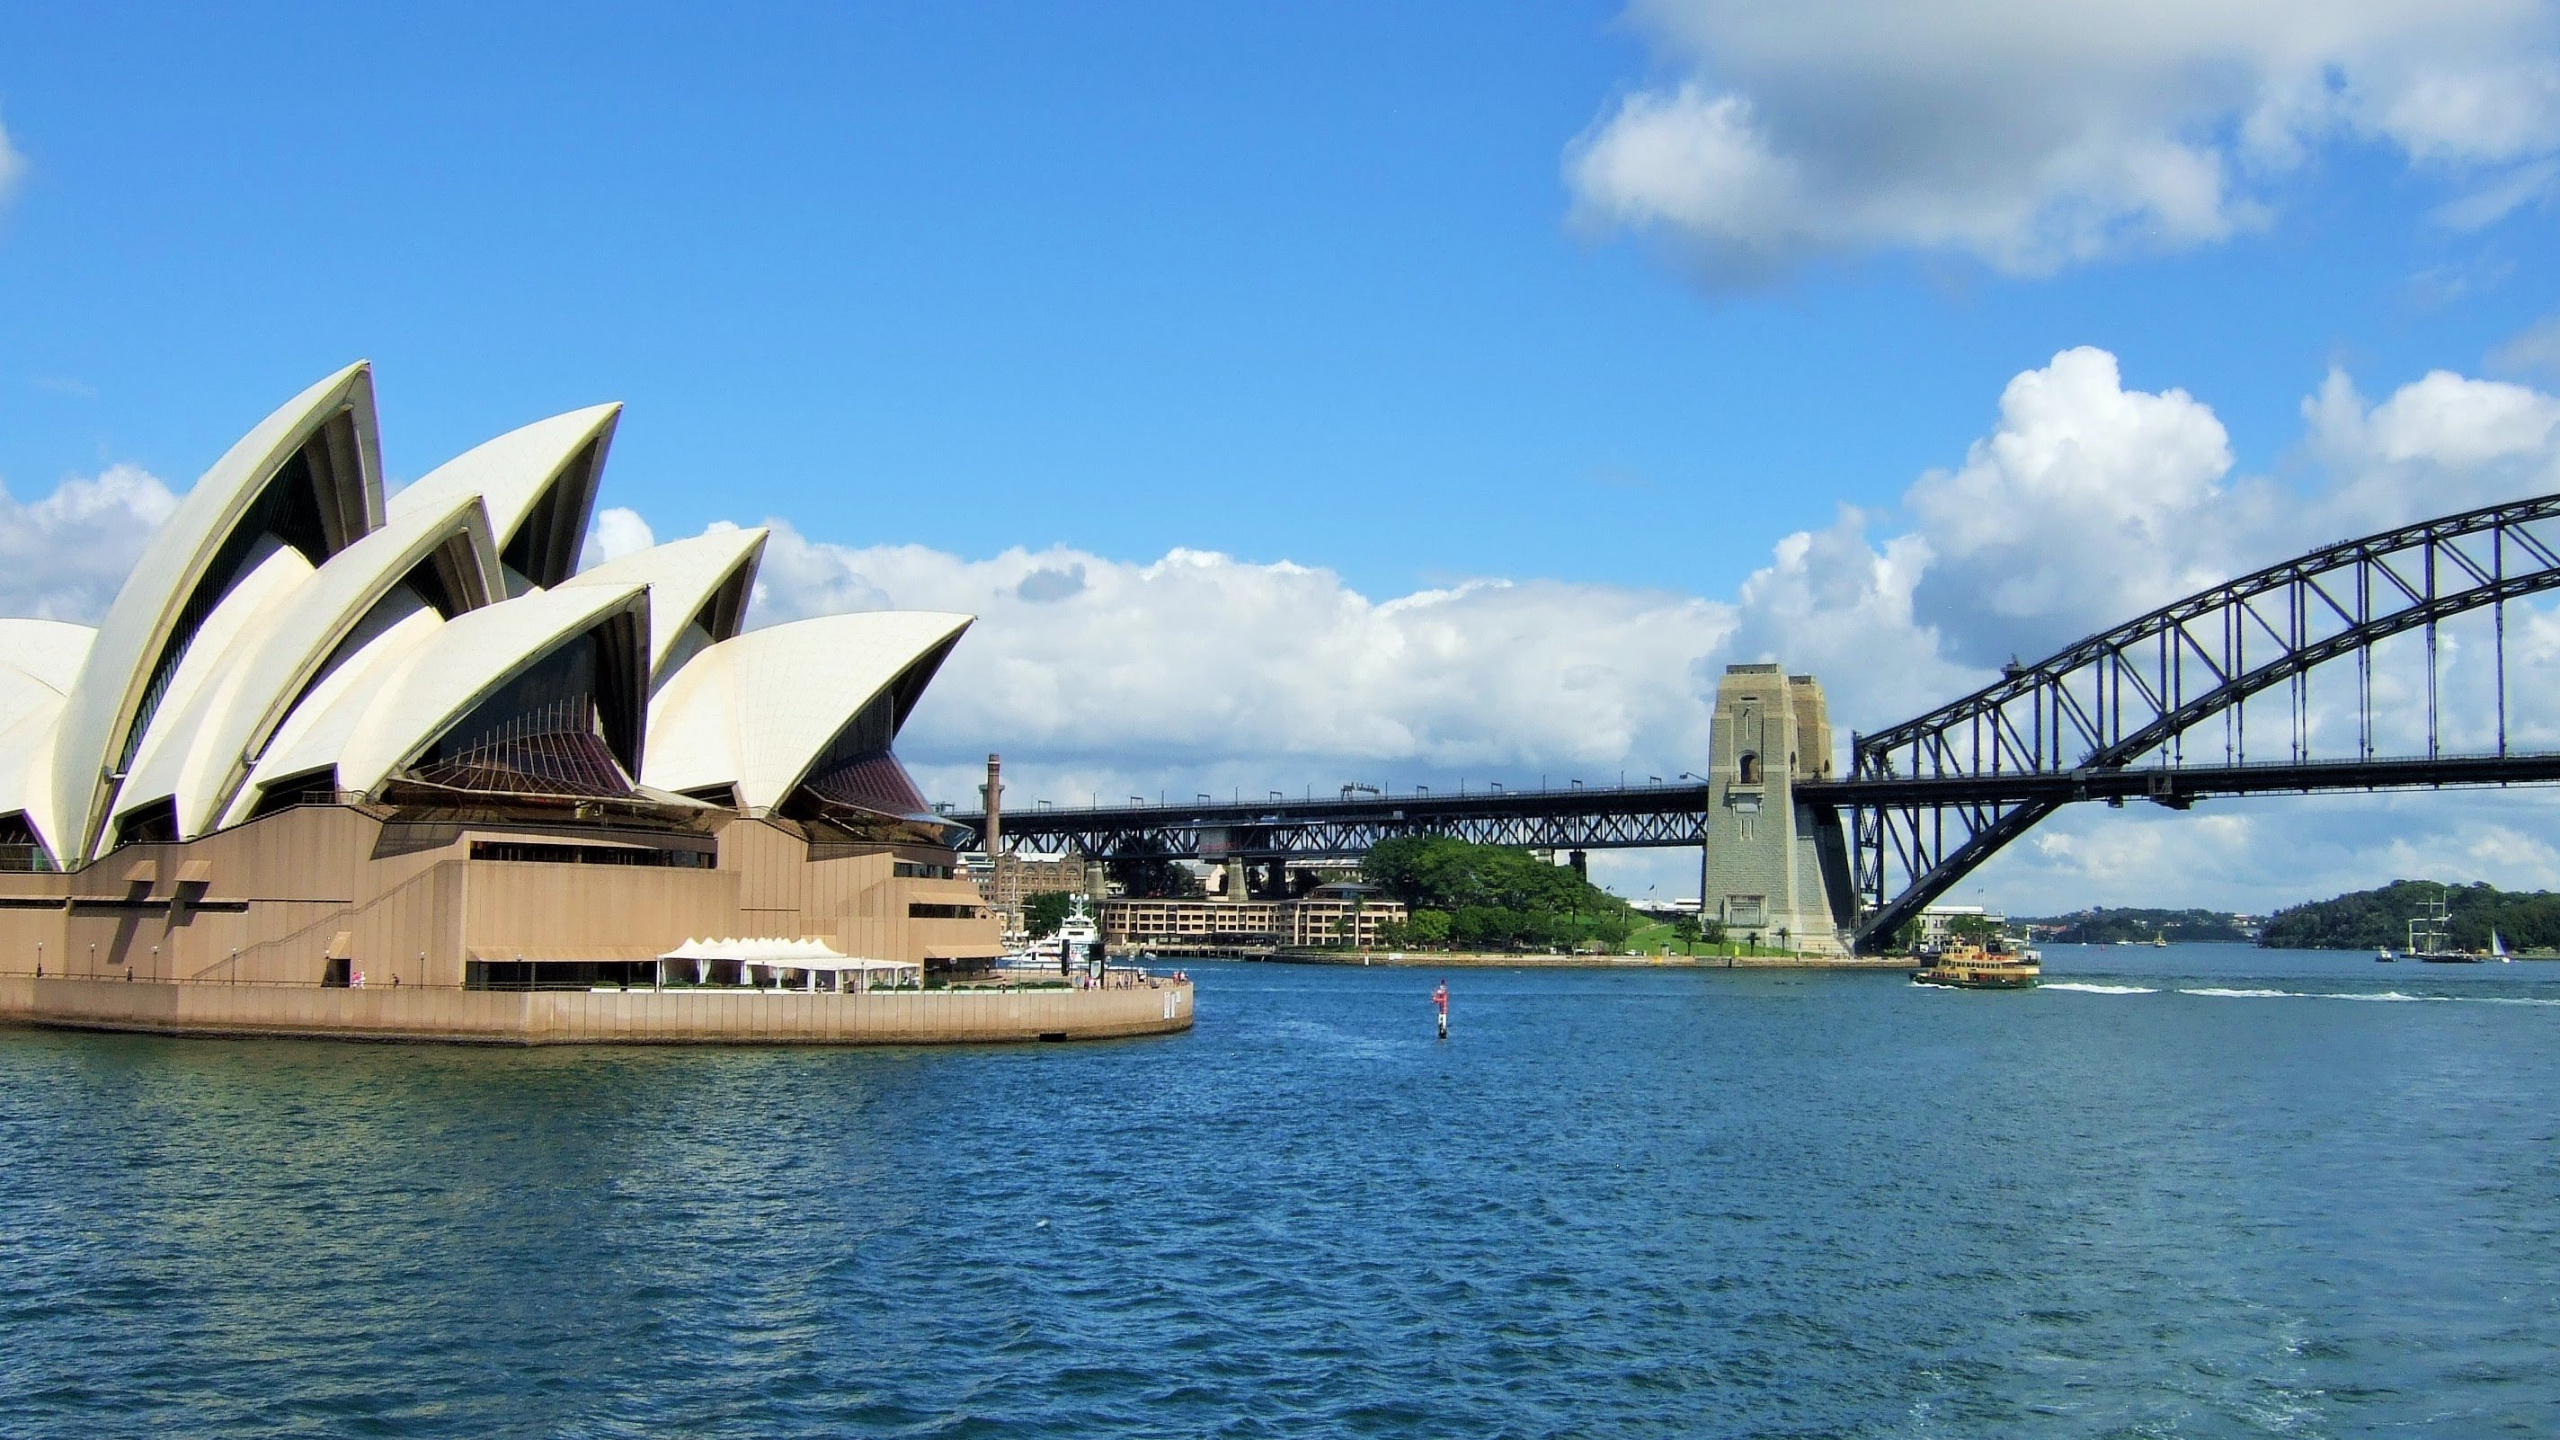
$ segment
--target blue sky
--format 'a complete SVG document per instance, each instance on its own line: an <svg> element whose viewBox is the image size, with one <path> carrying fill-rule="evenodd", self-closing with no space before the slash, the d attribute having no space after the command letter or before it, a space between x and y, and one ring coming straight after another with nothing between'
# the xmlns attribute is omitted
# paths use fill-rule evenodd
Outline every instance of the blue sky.
<svg viewBox="0 0 2560 1440"><path fill-rule="evenodd" d="M381 367L388 465L407 478L496 429L602 397L629 400L614 493L670 532L775 513L841 542L913 541L969 554L1060 541L1112 555L1153 556L1176 544L1331 566L1372 593L1476 574L1610 580L1725 591L1785 532L1826 523L1835 504L1887 505L1924 469L1958 463L2006 378L2078 343L2116 352L2130 386L2186 388L2214 405L2246 470L2277 468L2299 433L2298 405L2333 362L2383 390L2438 366L2462 369L2560 303L2547 206L2472 233L2427 221L2445 188L2374 143L2340 143L2277 187L2274 224L2227 242L2013 278L1960 255L1852 254L1744 291L1704 289L1643 239L1570 226L1567 147L1667 63L1612 6L795 8L258 11L32 5L0 16L0 120L27 161L0 243L0 470L20 493L121 460L182 484L274 399L356 354Z"/></svg>
<svg viewBox="0 0 2560 1440"><path fill-rule="evenodd" d="M396 484L503 429L605 398L629 402L606 485L603 549L777 519L761 607L769 620L851 606L934 605L983 617L901 746L936 794L964 794L971 758L1000 747L1026 791L1071 796L1694 769L1716 671L1767 654L1824 674L1842 727L1879 725L1976 683L2001 653L2052 645L2225 574L2361 528L2560 485L2560 14L2548 0L2233 0L2212 4L1639 0L1634 5L234 8L20 4L0 12L0 587L12 611L92 619L164 503L268 408L355 356L377 363L386 464ZM2093 820L1990 877L2023 903L2155 896L2163 866L2221 844L2216 902L2424 870L2560 885L2560 846L2539 813L2376 801L2353 826L2233 807L2221 830ZM2242 859L2327 845L2316 880Z"/></svg>

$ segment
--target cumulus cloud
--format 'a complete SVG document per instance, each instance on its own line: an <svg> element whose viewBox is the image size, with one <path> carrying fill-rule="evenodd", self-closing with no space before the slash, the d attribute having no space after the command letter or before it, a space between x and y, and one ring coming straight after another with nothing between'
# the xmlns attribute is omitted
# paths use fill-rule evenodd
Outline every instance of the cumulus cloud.
<svg viewBox="0 0 2560 1440"><path fill-rule="evenodd" d="M637 512L625 507L608 507L596 513L582 548L580 564L582 569L622 557L650 547L657 543L652 528Z"/></svg>
<svg viewBox="0 0 2560 1440"><path fill-rule="evenodd" d="M93 477L71 477L42 499L26 505L0 487L0 614L96 623L129 573L151 531L168 516L177 501L159 479L133 466L118 464Z"/></svg>
<svg viewBox="0 0 2560 1440"><path fill-rule="evenodd" d="M1921 583L1920 606L1942 620L1958 654L1979 665L2047 648L2228 576L2240 562L2235 542L2265 524L2262 497L2225 484L2234 463L2224 428L2209 408L2178 389L2155 394L2124 389L2115 356L2085 346L2057 355L2048 366L2014 377L2001 396L1997 429L1971 446L1963 466L1922 476L1905 500L1936 561Z"/></svg>
<svg viewBox="0 0 2560 1440"><path fill-rule="evenodd" d="M1716 283L1752 282L1816 256L1895 248L1968 255L2008 273L2037 274L2127 250L2194 247L2266 224L2281 180L2342 139L2388 146L2451 192L2437 218L2473 229L2550 193L2560 141L2560 24L2536 0L2232 0L2228 3L2049 5L2030 0L1960 0L1924 6L1876 0L1807 7L1734 0L1637 0L1629 14L1674 76L1621 97L1567 151L1566 170L1581 225L1661 237Z"/></svg>
<svg viewBox="0 0 2560 1440"><path fill-rule="evenodd" d="M777 519L760 580L758 620L766 624L836 609L897 607L972 612L980 621L948 663L906 741L918 762L962 764L996 744L1016 754L1024 784L1058 799L1089 793L1154 793L1168 777L1196 786L1333 781L1382 775L1516 778L1543 768L1595 778L1638 756L1655 765L1703 752L1706 667L1733 629L1733 607L1691 597L1608 585L1483 581L1374 601L1323 569L1181 549L1146 563L1057 548L967 559L913 545L854 548L814 541Z"/></svg>

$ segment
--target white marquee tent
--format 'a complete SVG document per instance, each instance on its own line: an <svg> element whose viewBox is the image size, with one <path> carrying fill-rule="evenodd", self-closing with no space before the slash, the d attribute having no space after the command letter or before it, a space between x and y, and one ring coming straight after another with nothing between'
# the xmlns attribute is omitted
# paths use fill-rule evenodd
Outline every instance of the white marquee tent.
<svg viewBox="0 0 2560 1440"><path fill-rule="evenodd" d="M803 989L816 990L819 975L837 976L833 988L845 988L843 977L852 976L856 987L865 990L921 981L922 968L919 964L846 956L818 938L731 937L714 939L691 939L660 957L662 984L669 963L688 963L695 979L700 981L710 963L738 964L742 983L757 984L756 970L763 970L778 987L787 988L787 976L797 971Z"/></svg>

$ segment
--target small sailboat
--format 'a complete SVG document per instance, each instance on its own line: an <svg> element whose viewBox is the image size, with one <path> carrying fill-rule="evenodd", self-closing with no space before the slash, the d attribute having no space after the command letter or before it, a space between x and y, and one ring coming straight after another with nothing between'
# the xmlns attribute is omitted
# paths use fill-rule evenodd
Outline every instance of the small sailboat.
<svg viewBox="0 0 2560 1440"><path fill-rule="evenodd" d="M2394 963L2395 957L2388 946L2378 947L2376 958L2377 963Z"/></svg>
<svg viewBox="0 0 2560 1440"><path fill-rule="evenodd" d="M2502 963L2512 963L2512 957L2504 945L2501 934L2493 927L2492 936L2491 957Z"/></svg>

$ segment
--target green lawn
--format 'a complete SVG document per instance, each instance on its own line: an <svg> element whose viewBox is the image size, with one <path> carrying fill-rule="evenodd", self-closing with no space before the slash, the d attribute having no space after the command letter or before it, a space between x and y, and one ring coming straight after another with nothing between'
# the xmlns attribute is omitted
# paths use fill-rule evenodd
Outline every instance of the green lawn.
<svg viewBox="0 0 2560 1440"><path fill-rule="evenodd" d="M1674 954L1720 956L1769 956L1793 953L1770 945L1749 945L1736 940L1719 943L1681 944L1673 939L1673 926L1668 922L1650 920L1639 917L1625 947L1647 955L1661 954L1666 944Z"/></svg>

